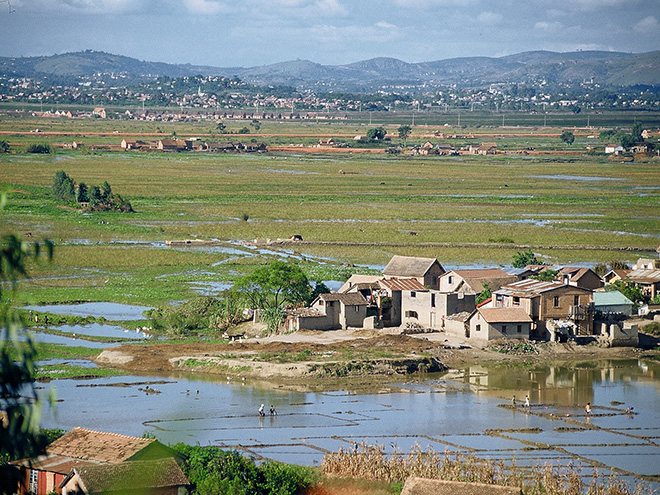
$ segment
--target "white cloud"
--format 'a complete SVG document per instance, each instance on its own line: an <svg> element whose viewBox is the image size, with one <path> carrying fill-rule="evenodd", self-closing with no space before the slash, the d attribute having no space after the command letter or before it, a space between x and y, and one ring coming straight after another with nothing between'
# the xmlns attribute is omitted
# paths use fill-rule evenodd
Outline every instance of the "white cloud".
<svg viewBox="0 0 660 495"><path fill-rule="evenodd" d="M653 16L648 16L634 25L633 29L637 32L645 34L656 32L659 30L660 24L658 20Z"/></svg>
<svg viewBox="0 0 660 495"><path fill-rule="evenodd" d="M213 15L218 14L227 10L226 6L222 3L218 1L214 0L184 0L184 4L187 9L191 12L195 14Z"/></svg>
<svg viewBox="0 0 660 495"><path fill-rule="evenodd" d="M475 0L392 0L393 3L399 7L423 9L431 7L465 6L470 5L475 3Z"/></svg>
<svg viewBox="0 0 660 495"><path fill-rule="evenodd" d="M132 12L136 12L142 10L145 4L145 0L31 0L12 0L12 8L32 12L82 13L83 14L118 14Z"/></svg>
<svg viewBox="0 0 660 495"><path fill-rule="evenodd" d="M397 27L382 21L373 25L367 26L345 26L317 25L310 28L310 34L315 37L318 41L326 43L331 42L337 42L344 43L350 39L352 43L359 42L387 42L396 39L400 33Z"/></svg>
<svg viewBox="0 0 660 495"><path fill-rule="evenodd" d="M560 29L564 26L559 22L555 22L539 21L534 24L534 29L546 31L555 31Z"/></svg>
<svg viewBox="0 0 660 495"><path fill-rule="evenodd" d="M317 0L314 5L322 14L332 16L342 16L347 14L347 9L336 0Z"/></svg>
<svg viewBox="0 0 660 495"><path fill-rule="evenodd" d="M492 26L498 24L503 20L503 16L498 13L487 11L480 13L477 18L477 21L482 24Z"/></svg>

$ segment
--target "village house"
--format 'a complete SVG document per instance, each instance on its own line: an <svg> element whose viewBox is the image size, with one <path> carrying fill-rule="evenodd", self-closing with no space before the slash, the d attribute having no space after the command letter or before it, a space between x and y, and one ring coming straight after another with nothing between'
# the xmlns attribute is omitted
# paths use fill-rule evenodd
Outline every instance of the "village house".
<svg viewBox="0 0 660 495"><path fill-rule="evenodd" d="M624 153L625 149L620 145L614 144L606 144L604 152L607 154L612 154L619 155L623 153Z"/></svg>
<svg viewBox="0 0 660 495"><path fill-rule="evenodd" d="M362 328L367 314L367 301L359 292L351 293L329 293L319 295L308 308L294 309L289 312L285 326L286 331L296 331L301 329L316 330L326 330L345 329L349 327Z"/></svg>
<svg viewBox="0 0 660 495"><path fill-rule="evenodd" d="M183 495L187 494L190 483L176 461L172 457L154 460L130 461L119 463L82 466L74 467L58 486L63 495L89 495L115 493L147 493L156 495Z"/></svg>
<svg viewBox="0 0 660 495"><path fill-rule="evenodd" d="M568 285L585 288L593 290L603 287L603 283L600 277L590 268L572 267L564 267L557 272L556 280Z"/></svg>
<svg viewBox="0 0 660 495"><path fill-rule="evenodd" d="M187 149L187 145L185 140L162 139L158 141L157 148L162 151L182 151Z"/></svg>
<svg viewBox="0 0 660 495"><path fill-rule="evenodd" d="M62 493L60 486L73 469L91 466L121 463L125 461L166 458L176 456L172 450L154 439L142 438L118 434L97 431L76 427L46 447L46 454L33 459L27 459L14 463L24 471L25 477L19 489L19 495L46 495L53 492Z"/></svg>
<svg viewBox="0 0 660 495"><path fill-rule="evenodd" d="M632 311L634 304L625 296L620 292L615 290L613 291L596 291L593 293L594 309L595 314L598 319L623 316L628 317L632 316Z"/></svg>
<svg viewBox="0 0 660 495"><path fill-rule="evenodd" d="M627 276L632 270L628 269L612 269L604 275L602 278L604 285L608 285L612 284L617 281L624 280Z"/></svg>
<svg viewBox="0 0 660 495"><path fill-rule="evenodd" d="M107 115L105 108L101 107L96 107L98 108L94 108L92 112L92 116L101 118L106 119Z"/></svg>
<svg viewBox="0 0 660 495"><path fill-rule="evenodd" d="M532 319L523 308L517 307L480 307L473 311L465 323L464 327L465 331L464 335L458 335L469 340L482 341L487 341L504 338L511 339L529 339L532 326ZM447 333L451 332L448 328Z"/></svg>
<svg viewBox="0 0 660 495"><path fill-rule="evenodd" d="M493 142L486 142L479 145L469 145L468 150L471 154L480 155L495 155L497 152L497 144Z"/></svg>
<svg viewBox="0 0 660 495"><path fill-rule="evenodd" d="M382 278L378 280L379 290L375 301L378 307L380 319L384 327L393 327L400 326L402 322L403 309L402 296L403 291L427 291L426 287L416 279Z"/></svg>
<svg viewBox="0 0 660 495"><path fill-rule="evenodd" d="M409 257L394 255L383 271L383 275L388 278L413 278L417 280L424 286L431 289L439 289L439 277L445 273L444 269L437 259L432 258Z"/></svg>
<svg viewBox="0 0 660 495"><path fill-rule="evenodd" d="M440 331L445 328L445 321L448 316L465 312L472 312L476 307L475 294L461 293L449 293L423 288L416 290L401 290L401 303L402 325L414 325L429 329Z"/></svg>
<svg viewBox="0 0 660 495"><path fill-rule="evenodd" d="M593 299L591 290L564 284L556 281L548 282L529 279L502 286L499 290L493 292L493 297L489 307L515 308L520 306L533 320L531 337L540 340L558 340L561 336L584 335L593 335Z"/></svg>
<svg viewBox="0 0 660 495"><path fill-rule="evenodd" d="M649 298L654 299L660 292L660 269L648 269L643 268L639 269L634 269L627 275L626 280L635 283Z"/></svg>
<svg viewBox="0 0 660 495"><path fill-rule="evenodd" d="M491 268L489 269L479 269L453 270L442 275L439 280L439 290L442 292L458 292L472 294L479 294L485 290L485 284L492 290L497 290L503 285L520 280L516 275L509 274L499 268Z"/></svg>

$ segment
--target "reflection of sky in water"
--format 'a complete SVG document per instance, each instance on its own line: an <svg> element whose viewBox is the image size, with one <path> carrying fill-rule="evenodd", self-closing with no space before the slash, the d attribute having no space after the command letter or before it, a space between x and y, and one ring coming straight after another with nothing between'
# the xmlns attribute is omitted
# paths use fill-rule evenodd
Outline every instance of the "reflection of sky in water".
<svg viewBox="0 0 660 495"><path fill-rule="evenodd" d="M83 316L103 317L109 320L142 320L145 318L142 312L152 308L148 307L106 302L93 302L88 303L65 305L24 306L21 309L43 312L47 312L55 314Z"/></svg>
<svg viewBox="0 0 660 495"><path fill-rule="evenodd" d="M653 438L660 435L660 367L654 364L642 369L635 361L618 361L603 370L579 367L524 370L474 368L454 376L456 381L447 378L400 385L386 393L356 395L343 391L327 393L309 393L253 388L234 379L227 384L181 379L173 380L139 377L116 377L81 381L63 380L52 382L59 398L57 420L48 415L44 420L45 427L71 428L75 425L140 436L146 431L167 443L211 444L233 449L240 444L247 452L283 461L305 464L320 463L323 449L335 451L340 447L351 448L354 442L380 443L390 453L397 449L406 453L415 445L442 452L446 450L505 460L516 459L516 463L524 466L547 462L566 466L573 458L555 449L529 450L522 441L560 446L580 456L583 468L589 467L589 459L643 474L660 474L660 448L652 445ZM533 406L531 415L497 406L510 403L511 393L531 395ZM586 421L582 409L585 402L593 402L595 415L589 420L597 429L579 430ZM259 418L257 411L260 403L276 406L278 416ZM139 390L148 380L163 381L149 385L162 393L149 395ZM625 413L625 408L632 403L639 414L630 418ZM491 429L500 429L504 438L483 434ZM526 428L541 428L540 434L518 431ZM542 392L533 392L540 382L544 384ZM103 386L128 382L128 387ZM558 431L560 427L578 429L571 431ZM475 387L473 381L478 379L481 386ZM613 407L612 401L624 402Z"/></svg>
<svg viewBox="0 0 660 495"><path fill-rule="evenodd" d="M140 339L151 338L151 336L143 331L141 326L139 331L126 329L115 325L105 325L94 323L95 324L83 325L66 325L52 328L59 331L68 333L79 336L82 335L96 337L112 337L131 340Z"/></svg>

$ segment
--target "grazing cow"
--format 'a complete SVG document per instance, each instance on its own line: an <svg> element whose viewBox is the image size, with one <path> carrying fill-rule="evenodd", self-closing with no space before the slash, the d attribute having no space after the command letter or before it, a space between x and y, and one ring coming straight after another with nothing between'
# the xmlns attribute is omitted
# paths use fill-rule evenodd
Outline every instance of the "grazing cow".
<svg viewBox="0 0 660 495"><path fill-rule="evenodd" d="M418 233L414 231L411 231L410 230L409 235L413 236L417 236L418 234Z"/></svg>

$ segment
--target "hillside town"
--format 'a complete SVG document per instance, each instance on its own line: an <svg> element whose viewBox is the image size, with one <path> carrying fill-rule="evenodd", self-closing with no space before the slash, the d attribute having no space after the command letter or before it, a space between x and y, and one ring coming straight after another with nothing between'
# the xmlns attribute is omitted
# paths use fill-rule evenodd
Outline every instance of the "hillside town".
<svg viewBox="0 0 660 495"><path fill-rule="evenodd" d="M620 292L609 287L617 281L633 284L652 300L660 293L660 259L639 259L632 268L611 270L601 277L590 268L565 266L529 265L522 268L498 268L445 270L437 259L400 256L393 256L381 275L353 275L336 292L321 294L306 308L290 310L284 325L286 332L303 329L326 330L354 327L370 329L399 327L403 333L445 332L449 336L478 345L497 339L528 339L540 341L566 342L577 339L597 341L609 346L636 346L638 342L638 326L627 321L633 314L634 303ZM660 309L646 304L639 311L643 315ZM479 297L487 290L486 297Z"/></svg>

